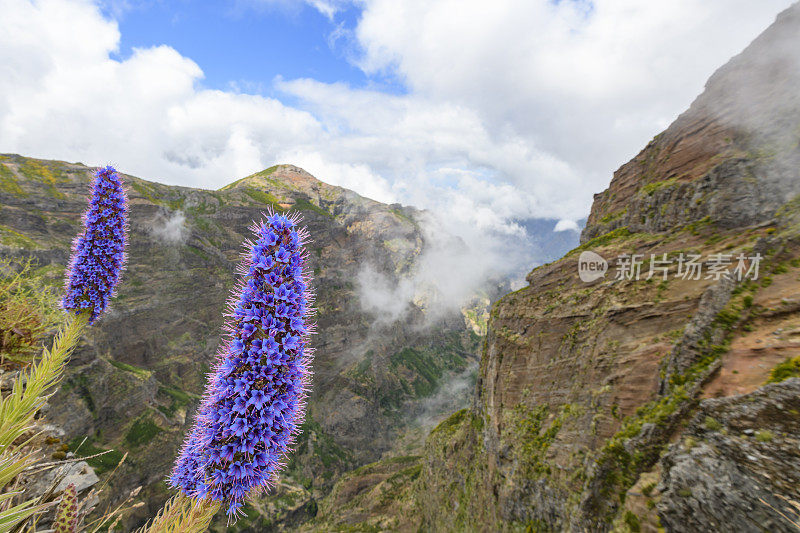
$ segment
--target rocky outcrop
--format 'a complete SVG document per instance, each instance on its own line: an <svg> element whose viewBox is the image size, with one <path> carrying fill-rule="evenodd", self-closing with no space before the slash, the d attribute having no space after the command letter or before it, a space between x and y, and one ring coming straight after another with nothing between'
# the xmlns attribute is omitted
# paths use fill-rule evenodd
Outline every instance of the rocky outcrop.
<svg viewBox="0 0 800 533"><path fill-rule="evenodd" d="M661 524L668 530L761 532L767 531L794 532L800 523L800 439L800 380L795 378L778 384L768 385L751 394L703 401L680 441L672 445L662 460L662 478L654 493Z"/></svg>

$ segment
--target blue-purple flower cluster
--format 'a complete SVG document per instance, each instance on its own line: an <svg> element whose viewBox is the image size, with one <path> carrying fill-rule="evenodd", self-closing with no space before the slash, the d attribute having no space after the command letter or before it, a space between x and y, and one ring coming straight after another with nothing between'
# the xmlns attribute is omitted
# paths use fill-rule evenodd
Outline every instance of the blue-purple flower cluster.
<svg viewBox="0 0 800 533"><path fill-rule="evenodd" d="M90 314L89 324L93 322L104 310L113 295L126 259L125 249L127 233L128 204L126 195L121 179L113 167L107 166L95 172L88 208L83 216L84 229L73 242L73 251L67 274L65 285L65 295L61 303L64 309L78 313L89 310Z"/></svg>
<svg viewBox="0 0 800 533"><path fill-rule="evenodd" d="M310 372L311 354L307 344L311 327L308 322L311 300L310 281L304 274L306 231L297 229L298 217L271 213L266 220L251 226L256 238L255 242L247 242L248 250L238 272L244 276L231 297L225 339L192 430L177 460L170 482L189 496L227 503L229 516L235 517L251 491L270 487L276 478L284 457L290 450L303 419L306 394Z"/></svg>

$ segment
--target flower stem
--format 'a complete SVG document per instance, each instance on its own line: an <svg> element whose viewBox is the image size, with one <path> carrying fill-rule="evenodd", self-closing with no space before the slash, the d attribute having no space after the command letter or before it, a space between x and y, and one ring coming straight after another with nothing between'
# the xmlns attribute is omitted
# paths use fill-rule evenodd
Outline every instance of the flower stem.
<svg viewBox="0 0 800 533"><path fill-rule="evenodd" d="M71 354L78 343L88 323L89 313L85 312L79 315L68 313L65 324L55 337L51 349L44 349L41 359L31 367L27 373L21 375L15 380L12 392L0 401L0 490L7 493L2 495L4 500L8 498L8 484L37 460L36 453L23 451L26 445L14 442L31 429L36 412L45 404L48 398L62 378L65 366ZM34 498L0 511L0 531L10 531L18 527L30 517L46 508Z"/></svg>
<svg viewBox="0 0 800 533"><path fill-rule="evenodd" d="M197 500L179 493L166 503L159 514L154 518L152 522L139 531L139 533L203 533L207 530L214 516L220 508L220 503L209 499Z"/></svg>
<svg viewBox="0 0 800 533"><path fill-rule="evenodd" d="M49 395L62 378L65 365L88 325L88 311L78 315L67 313L65 324L55 337L50 351L45 348L39 361L33 364L27 374L15 380L11 393L0 401L0 453L4 451L30 427L36 413L46 402Z"/></svg>

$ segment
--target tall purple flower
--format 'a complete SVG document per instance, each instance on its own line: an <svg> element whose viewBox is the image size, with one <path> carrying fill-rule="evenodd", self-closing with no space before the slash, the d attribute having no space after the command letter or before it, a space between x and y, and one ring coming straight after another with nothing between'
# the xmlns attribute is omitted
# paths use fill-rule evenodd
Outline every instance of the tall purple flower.
<svg viewBox="0 0 800 533"><path fill-rule="evenodd" d="M125 252L128 210L127 199L121 179L113 167L108 166L98 170L94 175L88 209L83 216L84 229L73 242L73 251L65 285L66 293L61 304L64 309L78 313L88 310L90 314L90 324L103 312L113 294L126 258Z"/></svg>
<svg viewBox="0 0 800 533"><path fill-rule="evenodd" d="M220 350L193 428L177 460L170 482L190 497L208 498L228 505L228 516L235 517L250 491L269 488L276 478L284 457L290 450L303 419L306 394L310 376L311 350L308 345L310 305L312 298L309 279L303 273L307 253L303 248L308 236L305 228L297 229L299 215L270 214L266 220L251 226L256 239L245 243L248 249L239 268L241 279L230 299L225 339Z"/></svg>

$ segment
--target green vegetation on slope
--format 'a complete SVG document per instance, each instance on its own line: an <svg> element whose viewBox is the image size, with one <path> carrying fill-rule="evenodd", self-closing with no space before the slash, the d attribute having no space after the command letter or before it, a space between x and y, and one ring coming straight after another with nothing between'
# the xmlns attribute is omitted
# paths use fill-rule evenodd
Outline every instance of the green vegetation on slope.
<svg viewBox="0 0 800 533"><path fill-rule="evenodd" d="M125 441L129 446L138 447L149 443L156 435L162 431L155 423L150 416L146 413L132 424L125 436Z"/></svg>
<svg viewBox="0 0 800 533"><path fill-rule="evenodd" d="M122 460L124 453L117 450L109 450L95 446L92 439L87 437L76 437L69 442L69 448L79 457L86 458L86 462L95 469L95 473L99 475L112 470L118 466Z"/></svg>
<svg viewBox="0 0 800 533"><path fill-rule="evenodd" d="M55 198L64 199L65 195L57 189L57 184L67 182L65 169L62 164L53 161L43 162L36 160L26 158L18 167L20 173L26 178L32 181L41 183L45 186L48 194Z"/></svg>
<svg viewBox="0 0 800 533"><path fill-rule="evenodd" d="M792 358L789 358L772 369L767 383L779 383L793 377L800 377L800 356L796 356Z"/></svg>
<svg viewBox="0 0 800 533"><path fill-rule="evenodd" d="M223 191L231 189L235 187L240 183L251 178L256 177L261 177L265 178L273 173L277 170L278 166L279 165L275 165L255 174L239 179L231 183L220 188L219 191Z"/></svg>
<svg viewBox="0 0 800 533"><path fill-rule="evenodd" d="M285 209L280 206L278 198L271 194L260 189L252 187L247 187L244 191L246 195L256 201L257 203L269 206L277 211L282 211Z"/></svg>
<svg viewBox="0 0 800 533"><path fill-rule="evenodd" d="M21 196L25 195L16 178L10 168L0 160L0 192L4 192Z"/></svg>

